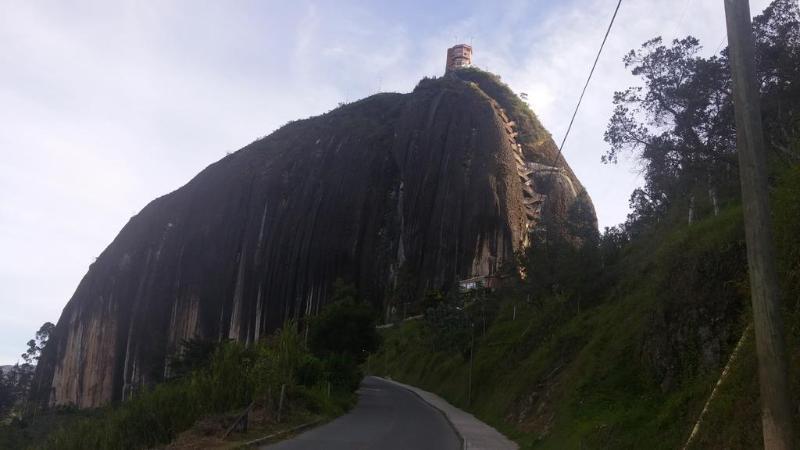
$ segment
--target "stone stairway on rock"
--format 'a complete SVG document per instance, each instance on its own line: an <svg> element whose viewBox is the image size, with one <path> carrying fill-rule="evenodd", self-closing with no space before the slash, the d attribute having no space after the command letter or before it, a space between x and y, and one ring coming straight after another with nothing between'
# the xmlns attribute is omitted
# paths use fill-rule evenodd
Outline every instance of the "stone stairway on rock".
<svg viewBox="0 0 800 450"><path fill-rule="evenodd" d="M526 228L529 234L533 232L541 218L543 206L547 199L547 195L537 191L534 181L534 174L541 173L552 175L556 174L566 175L561 168L525 161L522 146L517 140L516 123L510 119L503 108L495 102L491 102L493 107L498 115L504 122L504 127L513 150L517 173L522 184L526 221ZM526 237L526 247L530 240Z"/></svg>

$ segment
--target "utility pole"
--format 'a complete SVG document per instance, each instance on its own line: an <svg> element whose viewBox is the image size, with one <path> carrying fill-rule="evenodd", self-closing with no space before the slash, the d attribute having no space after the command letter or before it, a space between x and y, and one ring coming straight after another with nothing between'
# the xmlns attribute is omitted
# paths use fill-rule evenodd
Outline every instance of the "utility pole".
<svg viewBox="0 0 800 450"><path fill-rule="evenodd" d="M758 354L763 436L765 450L790 450L794 446L793 438L791 403L788 386L787 364L773 244L767 186L765 154L759 96L754 59L754 45L748 0L724 0L733 84L737 140L748 263L757 354Z"/></svg>

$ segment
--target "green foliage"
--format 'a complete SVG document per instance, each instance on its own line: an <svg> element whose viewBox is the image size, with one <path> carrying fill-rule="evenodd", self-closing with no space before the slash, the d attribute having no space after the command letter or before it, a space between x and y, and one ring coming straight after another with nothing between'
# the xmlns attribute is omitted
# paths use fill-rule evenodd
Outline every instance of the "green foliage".
<svg viewBox="0 0 800 450"><path fill-rule="evenodd" d="M535 234L522 260L530 295L537 299L552 296L570 299L577 311L584 305L599 297L608 284L608 274L603 271L603 257L602 250L608 253L607 259L612 258L622 241L616 242L617 237L603 239L603 247L600 246L601 239L594 226L593 215L582 206L583 202L575 202L568 212L566 219L562 221L550 216L544 218L543 233Z"/></svg>
<svg viewBox="0 0 800 450"><path fill-rule="evenodd" d="M342 278L338 278L334 281L333 288L333 294L331 299L331 303L357 303L361 300L358 295L358 291L354 285L350 283L346 283Z"/></svg>
<svg viewBox="0 0 800 450"><path fill-rule="evenodd" d="M4 418L8 413L15 402L16 397L15 394L15 386L3 370L0 370L0 418Z"/></svg>
<svg viewBox="0 0 800 450"><path fill-rule="evenodd" d="M428 308L425 314L424 321L430 334L430 345L437 351L451 351L456 353L468 351L470 344L470 337L473 324L470 318L462 305L456 302L451 301L449 302L441 302L434 307Z"/></svg>
<svg viewBox="0 0 800 450"><path fill-rule="evenodd" d="M359 303L354 288L338 282L335 297L338 302L326 308L310 325L309 338L319 358L308 350L296 323L290 322L260 343L249 347L235 342L186 341L178 355L170 361L171 376L170 381L143 389L121 404L100 409L96 414L82 412L65 426L50 433L45 442L37 447L62 449L107 448L135 449L152 447L169 442L202 417L239 410L254 400L269 398L268 404L277 404L281 386L285 385L288 398L287 407L316 414L335 415L350 405L352 393L359 385L362 375L358 365L366 353L377 349L380 337L375 331L375 318L370 306Z"/></svg>
<svg viewBox="0 0 800 450"><path fill-rule="evenodd" d="M320 314L311 320L309 332L309 349L321 362L306 361L301 371L306 376L319 376L320 364L327 380L338 390L350 392L356 390L363 376L359 365L365 361L370 352L377 350L382 339L376 330L376 314L370 306L361 302L354 287L339 281L335 284L333 298L335 302L325 307Z"/></svg>
<svg viewBox="0 0 800 450"><path fill-rule="evenodd" d="M37 363L42 351L47 343L50 335L56 326L50 322L45 322L36 333L34 339L28 341L27 345L28 349L21 356L27 364L35 365Z"/></svg>
<svg viewBox="0 0 800 450"><path fill-rule="evenodd" d="M351 392L357 389L363 376L361 370L355 360L348 354L330 354L324 360L324 370L327 378L335 389Z"/></svg>
<svg viewBox="0 0 800 450"><path fill-rule="evenodd" d="M256 369L259 374L259 390L263 392L271 386L291 383L298 367L308 353L302 337L298 331L297 324L293 322L289 322L267 339L266 345L257 346L258 357L256 364Z"/></svg>
<svg viewBox="0 0 800 450"><path fill-rule="evenodd" d="M516 122L519 126L520 134L517 139L522 145L533 145L550 136L529 106L516 95L498 76L474 67L465 67L452 72L459 79L476 83L480 89L492 98L496 100L507 113L510 119ZM546 161L547 165L553 161Z"/></svg>
<svg viewBox="0 0 800 450"><path fill-rule="evenodd" d="M408 305L415 307L420 293L418 289L419 276L414 272L409 264L402 264L399 269L395 285L390 288L388 308L390 312L394 307L394 312L389 319L392 321L404 319L401 315L404 310L407 314Z"/></svg>
<svg viewBox="0 0 800 450"><path fill-rule="evenodd" d="M604 137L611 147L602 158L603 162L614 164L622 153L629 152L640 162L645 182L644 186L635 190L630 199L631 211L626 226L633 235L665 221L687 220L717 212L720 206L737 202L739 191L733 101L727 49L715 56L702 57L700 41L689 36L668 43L657 37L645 42L640 49L630 51L622 60L641 83L614 94L615 109ZM760 82L763 127L773 166L779 167L800 161L800 153L794 145L800 112L800 11L795 0L775 0L753 22L758 75Z"/></svg>
<svg viewBox="0 0 800 450"><path fill-rule="evenodd" d="M775 211L774 222L776 233L776 247L778 252L780 272L785 274L785 297L788 303L787 307L794 311L800 311L800 237L798 237L798 224L800 224L800 167L799 164L785 170L780 176L778 186L774 194L773 210Z"/></svg>
<svg viewBox="0 0 800 450"><path fill-rule="evenodd" d="M169 378L180 378L188 375L195 371L208 366L215 351L218 345L218 342L207 340L195 339L184 340L178 353L169 360Z"/></svg>
<svg viewBox="0 0 800 450"><path fill-rule="evenodd" d="M380 344L380 337L375 329L376 322L375 313L369 305L347 301L342 301L326 306L320 314L314 318L311 324L309 339L309 347L314 354L321 358L326 358L332 355L345 355L358 364L364 361L369 353L376 350Z"/></svg>
<svg viewBox="0 0 800 450"><path fill-rule="evenodd" d="M297 380L298 384L309 387L316 385L326 379L325 367L322 361L312 355L305 355L295 370L295 377Z"/></svg>
<svg viewBox="0 0 800 450"><path fill-rule="evenodd" d="M27 350L21 356L23 360L22 364L18 363L4 372L0 372L0 422L12 416L18 420L23 416L27 414L29 393L35 370L35 367L55 325L46 321L37 331L34 338L27 342Z"/></svg>
<svg viewBox="0 0 800 450"><path fill-rule="evenodd" d="M22 364L17 363L5 372L0 379L0 406L0 419L4 419L9 416L19 416L24 403L27 398L29 390L33 378L35 367L31 364L26 362Z"/></svg>
<svg viewBox="0 0 800 450"><path fill-rule="evenodd" d="M327 398L326 386L332 374L325 372L319 361L310 354L303 344L295 324L289 323L266 340L250 347L234 342L217 343L211 355L197 359L203 364L189 364L196 368L171 381L146 388L135 394L133 398L118 405L101 409L99 414L83 418L53 432L40 448L67 449L104 448L135 449L152 447L169 442L203 416L241 409L257 398L261 399L271 396L270 404L276 404L282 384L287 386L289 407L294 402L296 408L330 415L338 413L350 401ZM341 390L340 398L349 398L352 391ZM207 344L190 345L190 347L208 349Z"/></svg>
<svg viewBox="0 0 800 450"><path fill-rule="evenodd" d="M443 292L437 289L436 289L426 291L420 304L421 310L424 312L431 308L436 308L447 300Z"/></svg>
<svg viewBox="0 0 800 450"><path fill-rule="evenodd" d="M702 428L692 449L721 448L738 448L745 449L762 447L759 390L757 381L758 365L752 333L746 340L739 359L732 366L729 377L721 384L717 398L710 406ZM789 378L796 406L798 401L797 394L800 390L800 316L798 312L800 260L800 241L797 237L797 231L800 227L800 209L796 200L800 197L800 164L781 171L771 198L774 215L774 225L779 274L784 290L785 322L787 345L789 356Z"/></svg>

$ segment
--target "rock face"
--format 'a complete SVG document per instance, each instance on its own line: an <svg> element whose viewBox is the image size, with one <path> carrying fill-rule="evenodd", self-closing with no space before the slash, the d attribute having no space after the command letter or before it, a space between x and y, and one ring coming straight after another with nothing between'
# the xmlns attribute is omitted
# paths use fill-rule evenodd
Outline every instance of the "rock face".
<svg viewBox="0 0 800 450"><path fill-rule="evenodd" d="M138 386L160 381L169 374L168 359L185 339L234 339L252 343L289 319L317 313L329 297L335 278L355 283L362 297L387 311L400 276L409 273L413 292L450 288L458 279L495 273L503 262L513 262L514 252L526 246L543 213L564 216L572 203L591 203L565 162L551 168L557 147L529 110L495 76L467 68L438 79L424 79L411 94L379 94L313 118L292 123L209 166L181 188L150 203L126 225L88 271L61 316L39 363L33 397L44 404L73 404L86 408L125 398Z"/></svg>

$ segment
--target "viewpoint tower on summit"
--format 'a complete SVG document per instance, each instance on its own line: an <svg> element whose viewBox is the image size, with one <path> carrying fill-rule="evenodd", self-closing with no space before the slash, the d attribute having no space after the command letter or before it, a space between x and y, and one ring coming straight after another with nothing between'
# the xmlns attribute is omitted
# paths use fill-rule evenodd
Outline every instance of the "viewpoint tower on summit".
<svg viewBox="0 0 800 450"><path fill-rule="evenodd" d="M471 66L472 60L472 54L473 50L471 45L463 44L457 44L447 50L446 73L459 68Z"/></svg>

